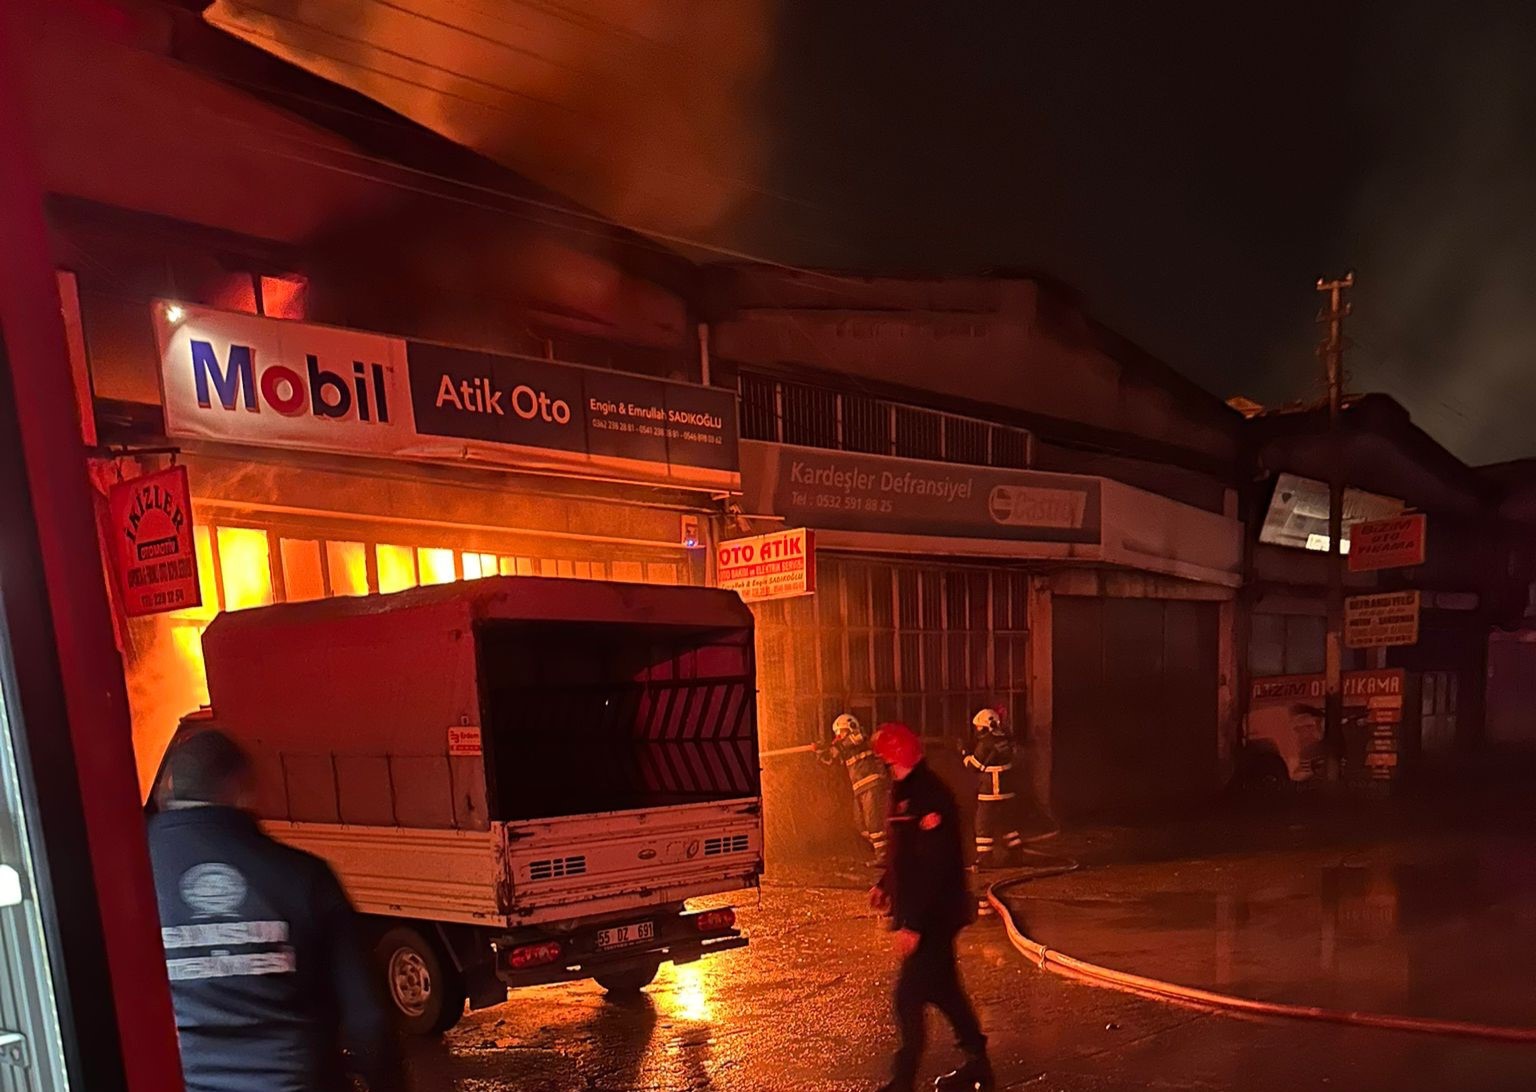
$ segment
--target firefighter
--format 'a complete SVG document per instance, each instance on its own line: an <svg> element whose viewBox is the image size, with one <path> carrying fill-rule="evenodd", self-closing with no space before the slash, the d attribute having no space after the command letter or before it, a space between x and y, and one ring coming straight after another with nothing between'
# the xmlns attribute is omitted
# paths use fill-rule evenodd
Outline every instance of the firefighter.
<svg viewBox="0 0 1536 1092"><path fill-rule="evenodd" d="M870 890L871 907L889 916L902 962L894 996L901 1040L891 1078L881 1092L913 1092L925 1038L925 1007L932 1004L948 1019L967 1061L958 1069L938 1079L937 1088L943 1092L989 1090L995 1086L984 1035L959 978L955 950L956 936L975 917L966 879L959 811L954 795L924 761L922 742L906 725L888 724L879 727L871 745L894 777L888 820L890 843L887 867L880 883Z"/></svg>
<svg viewBox="0 0 1536 1092"><path fill-rule="evenodd" d="M819 760L828 765L843 763L851 783L856 826L873 851L875 864L879 866L884 864L886 843L885 822L889 797L889 779L884 765L871 749L867 735L860 722L854 715L845 712L837 717L832 724L833 739L816 750Z"/></svg>
<svg viewBox="0 0 1536 1092"><path fill-rule="evenodd" d="M977 867L985 869L1004 867L1022 858L1023 840L1019 829L1018 806L1014 773L1015 742L1000 710L985 707L974 715L975 742L964 756L965 765L979 772L975 831Z"/></svg>

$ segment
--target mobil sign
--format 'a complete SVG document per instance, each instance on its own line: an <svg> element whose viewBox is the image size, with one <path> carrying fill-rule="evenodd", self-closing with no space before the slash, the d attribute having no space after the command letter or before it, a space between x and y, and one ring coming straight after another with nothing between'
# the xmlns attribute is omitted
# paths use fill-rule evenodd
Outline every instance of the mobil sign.
<svg viewBox="0 0 1536 1092"><path fill-rule="evenodd" d="M160 356L166 435L363 454L396 452L407 446L414 433L404 340L377 335L160 301L152 308Z"/></svg>

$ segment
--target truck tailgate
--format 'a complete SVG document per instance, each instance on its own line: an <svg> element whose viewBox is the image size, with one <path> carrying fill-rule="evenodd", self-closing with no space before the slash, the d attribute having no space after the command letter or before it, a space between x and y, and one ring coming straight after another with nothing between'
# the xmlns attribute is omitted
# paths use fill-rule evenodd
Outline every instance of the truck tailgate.
<svg viewBox="0 0 1536 1092"><path fill-rule="evenodd" d="M686 898L756 886L763 859L759 798L732 800L517 822L502 824L508 882L504 890L503 910L513 923L529 924L631 911L639 908L681 902Z"/></svg>

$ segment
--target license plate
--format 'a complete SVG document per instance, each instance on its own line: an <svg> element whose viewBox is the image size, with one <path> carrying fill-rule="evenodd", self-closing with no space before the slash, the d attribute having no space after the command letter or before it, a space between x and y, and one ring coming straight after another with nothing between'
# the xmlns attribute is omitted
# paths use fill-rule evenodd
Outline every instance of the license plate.
<svg viewBox="0 0 1536 1092"><path fill-rule="evenodd" d="M608 928L597 931L597 949L604 950L623 947L651 940L655 938L655 927L653 922L648 921L639 923Z"/></svg>

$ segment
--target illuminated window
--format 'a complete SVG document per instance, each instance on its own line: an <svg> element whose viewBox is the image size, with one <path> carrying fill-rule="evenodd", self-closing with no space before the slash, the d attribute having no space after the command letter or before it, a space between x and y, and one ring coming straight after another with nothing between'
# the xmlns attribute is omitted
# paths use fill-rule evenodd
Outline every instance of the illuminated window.
<svg viewBox="0 0 1536 1092"><path fill-rule="evenodd" d="M556 575L567 578L575 576L576 572L574 563L568 560L561 559L556 561Z"/></svg>
<svg viewBox="0 0 1536 1092"><path fill-rule="evenodd" d="M454 550L439 548L418 548L417 553L421 585L430 585L452 583L457 577Z"/></svg>
<svg viewBox="0 0 1536 1092"><path fill-rule="evenodd" d="M602 580L607 578L604 562L592 562L590 566L590 574L592 579Z"/></svg>
<svg viewBox="0 0 1536 1092"><path fill-rule="evenodd" d="M538 569L538 575L549 577L559 576L559 564L555 559L541 558L537 559Z"/></svg>
<svg viewBox="0 0 1536 1092"><path fill-rule="evenodd" d="M379 591L388 594L417 586L416 557L414 549L407 547L379 544L375 548L377 562Z"/></svg>
<svg viewBox="0 0 1536 1092"><path fill-rule="evenodd" d="M646 578L648 582L655 584L678 584L677 566L667 563L649 563L646 567Z"/></svg>
<svg viewBox="0 0 1536 1092"><path fill-rule="evenodd" d="M273 600L270 551L268 536L264 530L228 527L219 527L216 536L224 595L223 602L224 609L237 610L270 604Z"/></svg>
<svg viewBox="0 0 1536 1092"><path fill-rule="evenodd" d="M518 574L517 562L517 558L509 556L503 556L498 559L498 568L500 575L509 576ZM1536 601L1536 591L1532 591L1533 601ZM1536 584L1533 584L1533 588L1536 588Z"/></svg>
<svg viewBox="0 0 1536 1092"><path fill-rule="evenodd" d="M461 555L465 579L476 579L498 575L498 560L495 554L465 553Z"/></svg>
<svg viewBox="0 0 1536 1092"><path fill-rule="evenodd" d="M369 593L366 562L366 552L362 543L350 542L326 542L326 556L331 594L339 596L363 596Z"/></svg>
<svg viewBox="0 0 1536 1092"><path fill-rule="evenodd" d="M211 534L206 526L199 525L194 527L194 539L202 604L198 607L188 608L172 613L174 618L206 622L216 614L219 608L217 584L215 574Z"/></svg>
<svg viewBox="0 0 1536 1092"><path fill-rule="evenodd" d="M322 598L325 593L319 541L282 539L280 545L285 596L287 601L302 601Z"/></svg>
<svg viewBox="0 0 1536 1092"><path fill-rule="evenodd" d="M530 575L539 575L539 569L534 559L526 557L518 557L516 560L516 571L517 575L529 576Z"/></svg>

